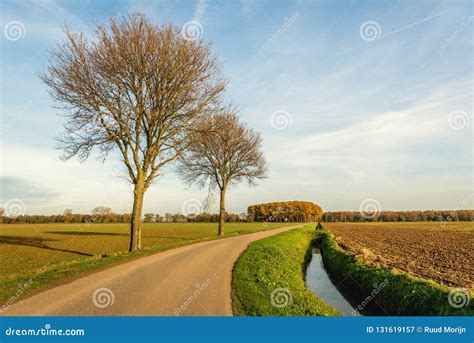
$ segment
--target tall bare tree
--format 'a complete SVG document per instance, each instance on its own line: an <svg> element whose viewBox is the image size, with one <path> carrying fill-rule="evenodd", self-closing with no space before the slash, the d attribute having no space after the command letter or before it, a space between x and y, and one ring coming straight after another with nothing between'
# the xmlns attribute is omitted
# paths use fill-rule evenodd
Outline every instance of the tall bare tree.
<svg viewBox="0 0 474 343"><path fill-rule="evenodd" d="M134 196L131 226L130 252L141 248L141 235L140 226L144 194L152 182L161 172L164 166L174 161L182 152L184 138L189 127L217 101L226 84L215 56L210 50L210 46L202 41L191 41L182 36L179 28L172 26L155 26L143 14L132 14L120 22L111 17L107 25L98 25L92 38L88 39L82 34L74 34L66 29L66 40L59 44L52 56L51 65L41 76L52 96L65 111L65 134L59 139L59 145L64 151L63 158L67 159L76 156L85 161L96 147L104 159L113 151L117 153L125 166L126 176L134 186Z"/></svg>
<svg viewBox="0 0 474 343"><path fill-rule="evenodd" d="M224 234L225 210L225 196L228 188L244 180L250 185L255 185L256 181L266 177L267 169L267 164L261 149L262 141L261 136L246 125L240 122L232 107L225 107L213 116L203 118L196 123L195 128L189 136L189 148L179 157L178 171L186 183L190 185L195 183L202 187L208 186L211 191L217 188L219 189L220 202L218 236L223 238Z"/></svg>

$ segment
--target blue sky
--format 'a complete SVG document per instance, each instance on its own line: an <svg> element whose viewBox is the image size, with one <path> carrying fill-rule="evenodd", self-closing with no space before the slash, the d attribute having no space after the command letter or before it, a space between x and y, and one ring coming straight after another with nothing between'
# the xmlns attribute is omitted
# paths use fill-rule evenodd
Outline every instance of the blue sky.
<svg viewBox="0 0 474 343"><path fill-rule="evenodd" d="M131 186L121 178L121 165L112 159L103 164L92 157L85 165L74 159L65 163L59 161L54 139L62 130L62 120L37 75L48 62L49 52L63 36L62 28L65 24L90 36L95 22L102 22L110 15L119 17L134 11L144 12L155 23L172 23L180 27L191 21L199 22L203 39L211 42L230 81L226 96L241 107L241 119L263 134L265 154L270 163L269 178L253 189L243 185L229 191L227 210L234 212L245 211L249 204L269 201L302 199L316 202L326 210L358 210L367 198L385 210L473 208L473 37L474 19L471 1L193 1L6 1L0 3L2 35L1 40L1 204L5 205L13 199L20 199L27 213L60 213L66 208L87 213L95 206L106 205L118 212L131 211ZM165 176L157 180L146 195L144 212L180 212L187 199L205 199L205 190L186 188L169 167Z"/></svg>

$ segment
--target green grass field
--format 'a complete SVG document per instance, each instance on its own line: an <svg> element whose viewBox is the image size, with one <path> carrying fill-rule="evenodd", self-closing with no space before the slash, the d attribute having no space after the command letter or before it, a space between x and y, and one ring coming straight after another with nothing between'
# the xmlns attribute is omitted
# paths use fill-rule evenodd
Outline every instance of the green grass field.
<svg viewBox="0 0 474 343"><path fill-rule="evenodd" d="M128 259L188 244L217 238L217 223L155 223L151 224L143 224L143 250L132 254L127 253L129 241L129 226L124 224L0 224L0 254L2 261L2 267L0 271L0 302L10 298L17 290L18 284L33 279L29 291L40 288ZM227 237L285 226L294 225L290 223L226 223L225 230Z"/></svg>
<svg viewBox="0 0 474 343"><path fill-rule="evenodd" d="M310 260L311 254L311 243L315 236L315 225L309 225L303 228L286 232L257 241L251 244L235 265L233 275L233 310L235 315L266 316L304 316L308 315L325 316L336 316L340 314L337 310L313 294L305 285L304 277L307 264Z"/></svg>

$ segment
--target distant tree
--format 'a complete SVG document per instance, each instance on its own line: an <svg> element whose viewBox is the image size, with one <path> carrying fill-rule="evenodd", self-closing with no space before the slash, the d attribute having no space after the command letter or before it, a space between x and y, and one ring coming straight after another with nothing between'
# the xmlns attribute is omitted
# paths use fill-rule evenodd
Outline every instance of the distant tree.
<svg viewBox="0 0 474 343"><path fill-rule="evenodd" d="M111 222L113 217L116 216L110 207L100 206L98 206L93 209L91 213L92 215L91 221L100 223L101 222Z"/></svg>
<svg viewBox="0 0 474 343"><path fill-rule="evenodd" d="M261 149L262 140L260 134L256 133L245 124L239 122L234 110L229 106L218 110L213 116L203 118L197 122L195 127L188 137L189 147L179 159L178 171L186 183L190 185L195 183L202 187L207 187L211 190L218 188L220 194L218 236L223 238L224 234L225 208L225 196L228 188L244 180L250 185L255 185L256 181L266 177L267 169L267 164Z"/></svg>
<svg viewBox="0 0 474 343"><path fill-rule="evenodd" d="M64 218L66 223L70 223L73 222L74 217L73 214L72 209L67 209L63 212Z"/></svg>
<svg viewBox="0 0 474 343"><path fill-rule="evenodd" d="M100 216L104 217L109 215L114 212L112 210L110 207L98 206L93 209L91 213L94 216Z"/></svg>
<svg viewBox="0 0 474 343"><path fill-rule="evenodd" d="M85 161L96 147L104 160L111 152L117 152L126 170L126 176L134 186L134 193L129 251L139 250L141 246L141 222L144 194L164 166L174 161L181 153L184 147L182 143L188 129L196 118L206 113L209 107L216 102L225 87L226 81L221 77L220 68L208 45L201 41L186 40L178 26L155 26L143 14L132 14L119 22L112 17L107 25L99 25L90 39L82 34L73 34L66 29L66 40L60 44L52 56L52 64L41 77L48 87L53 98L63 106L66 118L65 133L59 140L59 146L64 152L62 157L66 160L74 156Z"/></svg>
<svg viewBox="0 0 474 343"><path fill-rule="evenodd" d="M150 223L154 222L155 218L155 215L152 213L146 213L144 216L144 223Z"/></svg>

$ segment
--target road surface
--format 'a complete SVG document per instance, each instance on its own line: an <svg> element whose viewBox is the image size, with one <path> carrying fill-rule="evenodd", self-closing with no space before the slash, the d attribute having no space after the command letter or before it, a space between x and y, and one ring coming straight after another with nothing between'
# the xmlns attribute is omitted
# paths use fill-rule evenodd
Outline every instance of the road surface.
<svg viewBox="0 0 474 343"><path fill-rule="evenodd" d="M231 286L232 268L239 256L247 247L253 241L293 229L301 226L293 226L198 243L162 252L118 265L108 269L85 276L70 283L53 288L15 303L7 308L1 315L68 316L76 315L81 316L170 316L174 315L197 316L232 316L231 297Z"/></svg>

